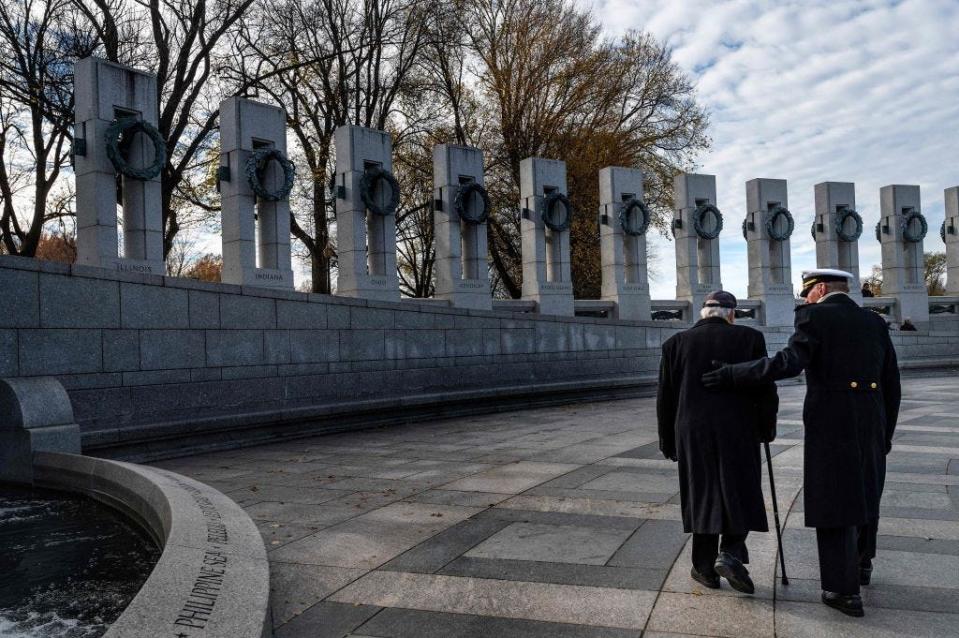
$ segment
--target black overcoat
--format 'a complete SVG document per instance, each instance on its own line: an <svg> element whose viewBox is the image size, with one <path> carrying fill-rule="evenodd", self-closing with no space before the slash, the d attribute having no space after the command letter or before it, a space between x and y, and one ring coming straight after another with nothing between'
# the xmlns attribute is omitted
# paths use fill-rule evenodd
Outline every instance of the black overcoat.
<svg viewBox="0 0 959 638"><path fill-rule="evenodd" d="M775 384L771 382L757 389L712 391L702 386L701 375L712 367L711 361L742 362L767 355L763 334L749 327L733 325L718 317L700 320L691 328L668 339L663 346L657 400L657 411L661 449L667 457L678 458L684 531L699 533L744 533L750 531L768 531L761 484L760 434L764 434L768 441L774 437L778 398Z"/></svg>
<svg viewBox="0 0 959 638"><path fill-rule="evenodd" d="M734 388L747 387L797 375L805 369L807 387L803 415L805 429L804 478L805 524L810 527L840 527L860 525L877 519L885 475L885 457L890 448L898 416L901 392L896 355L885 321L876 313L860 307L844 293L828 295L820 303L798 306L795 317L795 330L786 348L772 357L730 367Z"/></svg>

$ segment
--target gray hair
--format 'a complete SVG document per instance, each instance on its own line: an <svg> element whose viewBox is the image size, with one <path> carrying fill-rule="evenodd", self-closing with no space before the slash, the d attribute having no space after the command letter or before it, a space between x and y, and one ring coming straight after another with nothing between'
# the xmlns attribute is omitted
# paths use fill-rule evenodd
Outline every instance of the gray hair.
<svg viewBox="0 0 959 638"><path fill-rule="evenodd" d="M835 281L825 282L827 294L833 292L843 292L848 293L850 289L849 288L849 280L843 280L841 281Z"/></svg>
<svg viewBox="0 0 959 638"><path fill-rule="evenodd" d="M700 317L704 319L716 317L721 318L732 324L735 317L735 309L731 308L726 308L718 306L708 306L702 308L700 311Z"/></svg>

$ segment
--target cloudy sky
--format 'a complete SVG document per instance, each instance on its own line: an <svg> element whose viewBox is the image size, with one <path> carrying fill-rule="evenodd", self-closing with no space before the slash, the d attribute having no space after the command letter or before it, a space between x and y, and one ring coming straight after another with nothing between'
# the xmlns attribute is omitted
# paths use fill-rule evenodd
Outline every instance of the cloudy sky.
<svg viewBox="0 0 959 638"><path fill-rule="evenodd" d="M699 97L711 112L712 149L702 157L698 171L717 175L718 203L726 218L721 243L723 285L738 295L745 295L747 282L746 250L739 226L746 210L745 181L758 177L788 179L789 205L797 224L792 239L793 278L798 282L799 270L815 267L815 247L809 232L813 217L813 185L823 181L855 181L857 206L866 225L860 244L860 266L864 274L881 259L873 229L879 218L879 187L889 184L919 184L923 211L930 224L924 250L944 250L938 231L944 215L943 189L959 184L959 0L809 0L769 2L745 0L585 0L613 37L630 28L646 30L674 48L674 60L697 80ZM658 277L652 283L653 298L666 299L675 297L674 244L657 237Z"/></svg>

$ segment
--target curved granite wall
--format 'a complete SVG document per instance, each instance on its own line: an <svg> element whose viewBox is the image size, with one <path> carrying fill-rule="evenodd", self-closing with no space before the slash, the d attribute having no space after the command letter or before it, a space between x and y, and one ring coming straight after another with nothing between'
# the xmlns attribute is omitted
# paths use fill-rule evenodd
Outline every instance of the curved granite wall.
<svg viewBox="0 0 959 638"><path fill-rule="evenodd" d="M0 376L56 376L68 390L82 432L84 452L127 458L151 458L209 446L229 446L269 438L443 414L510 408L535 402L556 402L636 391L654 382L661 342L685 326L669 322L643 322L455 309L426 301L381 302L198 282L183 279L124 273L6 256L0 257L0 286L6 301L0 307ZM895 335L902 359L927 364L959 357L959 333ZM789 329L765 329L771 349L786 340Z"/></svg>
<svg viewBox="0 0 959 638"><path fill-rule="evenodd" d="M264 545L258 529L242 508L218 491L192 479L164 470L71 454L38 451L33 457L36 485L86 494L128 514L154 536L162 550L160 558L138 593L105 634L105 638L124 638L134 636L190 636L194 638L261 638L272 635L269 613L269 569Z"/></svg>

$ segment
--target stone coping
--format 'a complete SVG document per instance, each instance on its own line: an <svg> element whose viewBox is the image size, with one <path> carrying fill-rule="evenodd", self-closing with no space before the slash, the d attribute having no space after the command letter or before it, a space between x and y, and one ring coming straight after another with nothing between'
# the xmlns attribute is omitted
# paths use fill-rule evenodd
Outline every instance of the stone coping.
<svg viewBox="0 0 959 638"><path fill-rule="evenodd" d="M172 288L315 303L464 316L562 323L621 325L664 328L681 327L688 324L665 325L661 322L649 320L626 320L581 316L563 316L507 310L483 310L459 308L439 303L434 299L399 298L395 301L383 301L282 289L219 283L203 282L186 278L149 274L125 272L78 264L66 264L10 255L0 255L0 268L47 273L83 278L142 284Z"/></svg>
<svg viewBox="0 0 959 638"><path fill-rule="evenodd" d="M83 493L122 511L142 524L162 548L162 554L148 579L123 613L105 634L105 638L128 638L150 636L171 636L177 638L264 638L272 635L269 607L269 571L264 544L255 524L238 505L218 491L200 482L172 472L126 463L71 454L39 452L34 455L35 483L43 487Z"/></svg>
<svg viewBox="0 0 959 638"><path fill-rule="evenodd" d="M586 316L560 316L509 309L509 304L525 304L528 300L502 300L501 309L482 310L453 307L443 300L432 298L403 298L396 301L382 301L273 288L206 282L180 277L119 271L80 264L66 264L13 255L0 255L0 268L64 275L81 278L152 285L169 288L314 303L463 316L509 319L520 321L631 326L686 330L694 322L676 321L633 320ZM951 328L957 318L952 315L948 317L932 316L930 321L939 325L907 336L956 336L957 330L940 330L943 324ZM748 321L744 323L768 333L782 332L792 333L792 326L765 326ZM590 300L574 299L585 308L599 305L605 308L609 303L602 300ZM651 300L653 305L677 306L689 303L681 300ZM934 302L952 303L959 298L954 296L929 297ZM744 307L758 306L762 302L754 299L741 299Z"/></svg>

